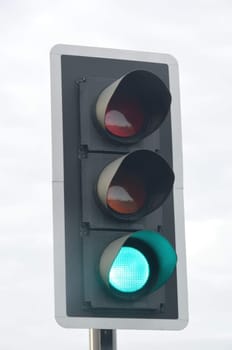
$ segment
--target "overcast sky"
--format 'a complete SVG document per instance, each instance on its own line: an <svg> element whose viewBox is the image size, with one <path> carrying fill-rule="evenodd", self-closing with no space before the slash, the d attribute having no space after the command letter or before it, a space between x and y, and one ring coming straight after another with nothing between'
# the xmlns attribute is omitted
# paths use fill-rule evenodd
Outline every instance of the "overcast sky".
<svg viewBox="0 0 232 350"><path fill-rule="evenodd" d="M175 56L179 62L183 136L186 227L190 321L188 327L182 332L118 331L118 349L147 349L166 350L171 348L183 350L231 350L232 346L232 218L232 96L232 0L215 1L147 0L50 1L0 0L0 48L1 52L0 77L1 122L0 137L0 211L1 215L0 226L0 348L4 350L28 350L53 349L88 350L88 330L67 330L60 327L54 322L51 182L51 137L49 51L53 45L59 43L117 48L169 53Z"/></svg>

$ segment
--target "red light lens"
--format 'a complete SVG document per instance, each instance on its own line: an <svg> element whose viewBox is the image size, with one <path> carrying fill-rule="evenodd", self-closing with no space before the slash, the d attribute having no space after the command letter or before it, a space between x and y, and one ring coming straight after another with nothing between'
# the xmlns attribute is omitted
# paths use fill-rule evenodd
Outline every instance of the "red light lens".
<svg viewBox="0 0 232 350"><path fill-rule="evenodd" d="M124 138L134 136L140 132L144 124L144 114L136 100L128 100L120 101L119 99L116 101L114 101L108 105L105 116L105 127L107 131L116 136L122 137Z"/></svg>
<svg viewBox="0 0 232 350"><path fill-rule="evenodd" d="M107 205L113 210L118 213L123 214L133 214L140 210L145 204L146 196L146 192L144 184L142 180L138 175L134 174L130 174L124 171L122 171L114 177L109 187L107 194Z"/></svg>

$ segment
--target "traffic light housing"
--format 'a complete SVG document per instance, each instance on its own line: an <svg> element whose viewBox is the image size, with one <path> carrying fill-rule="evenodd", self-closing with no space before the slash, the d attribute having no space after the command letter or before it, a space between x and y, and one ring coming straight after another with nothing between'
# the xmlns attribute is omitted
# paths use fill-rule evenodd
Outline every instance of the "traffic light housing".
<svg viewBox="0 0 232 350"><path fill-rule="evenodd" d="M52 122L53 144L53 188L55 279L55 314L57 322L64 327L110 329L124 328L133 329L183 329L188 319L184 227L182 163L178 76L177 62L170 55L61 45L56 45L51 52Z"/></svg>

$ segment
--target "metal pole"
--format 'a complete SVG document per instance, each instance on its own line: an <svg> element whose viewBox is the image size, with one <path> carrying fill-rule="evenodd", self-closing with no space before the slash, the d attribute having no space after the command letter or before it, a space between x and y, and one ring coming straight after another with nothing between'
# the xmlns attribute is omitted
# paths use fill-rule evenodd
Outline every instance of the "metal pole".
<svg viewBox="0 0 232 350"><path fill-rule="evenodd" d="M116 330L106 329L108 330L102 329L90 329L89 332L89 338L90 350L116 350Z"/></svg>

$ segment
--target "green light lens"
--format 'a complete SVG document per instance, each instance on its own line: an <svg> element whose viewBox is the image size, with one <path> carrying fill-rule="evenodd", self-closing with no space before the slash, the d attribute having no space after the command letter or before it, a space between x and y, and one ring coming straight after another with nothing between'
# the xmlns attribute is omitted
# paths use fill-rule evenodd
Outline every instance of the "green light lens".
<svg viewBox="0 0 232 350"><path fill-rule="evenodd" d="M144 255L138 250L131 247L125 246L121 248L112 265L109 274L109 282L112 287L121 292L126 293L131 293L136 292L143 288L147 281L149 277L150 271L148 262Z"/></svg>

